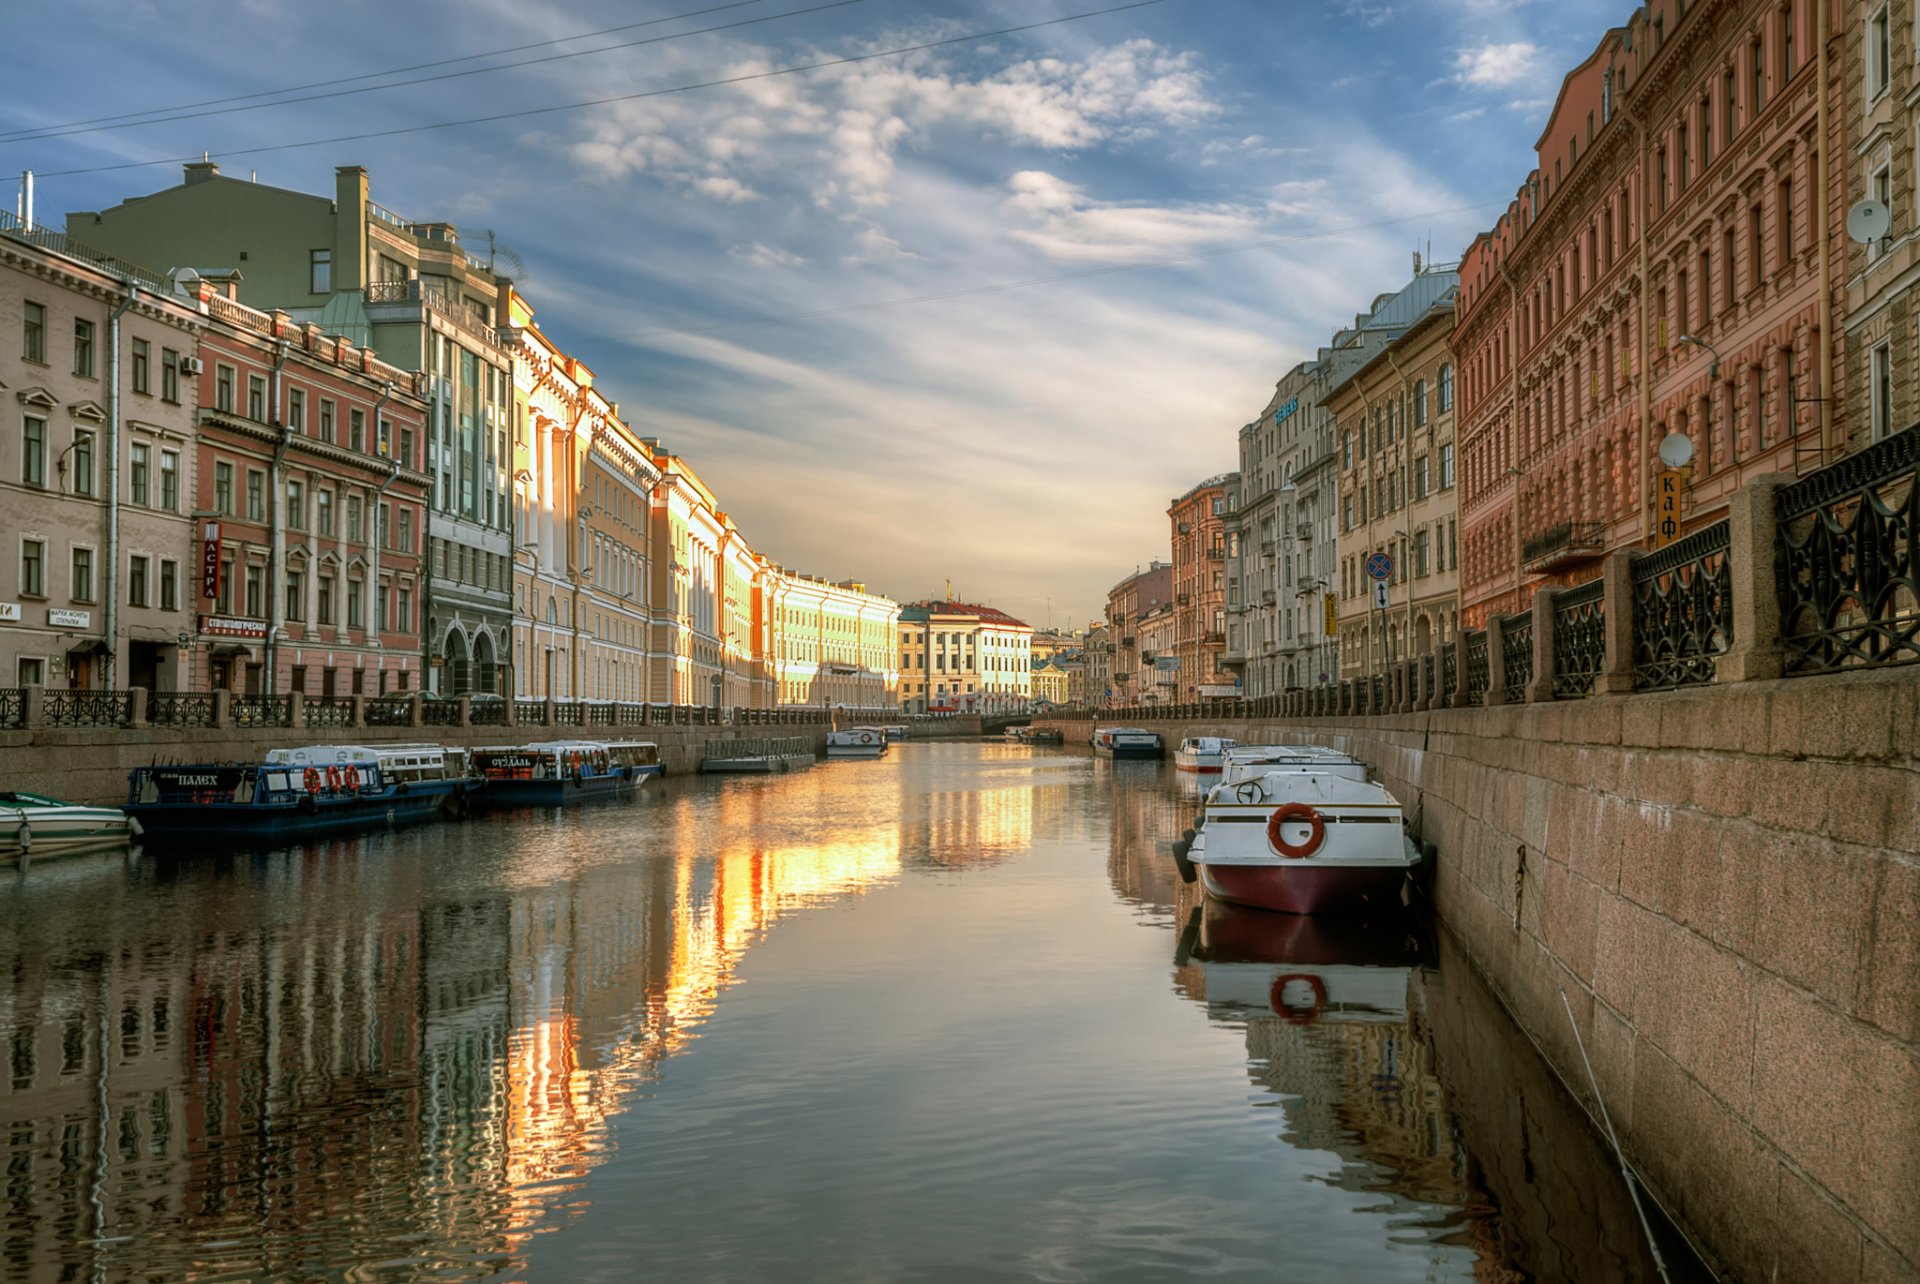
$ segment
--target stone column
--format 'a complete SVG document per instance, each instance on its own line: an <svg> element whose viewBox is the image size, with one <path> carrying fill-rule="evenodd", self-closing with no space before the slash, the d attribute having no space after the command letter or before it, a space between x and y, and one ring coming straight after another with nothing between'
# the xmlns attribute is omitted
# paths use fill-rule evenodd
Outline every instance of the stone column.
<svg viewBox="0 0 1920 1284"><path fill-rule="evenodd" d="M1476 634L1484 635L1484 630L1463 629L1457 632L1454 644L1456 651L1456 685L1449 702L1451 708L1472 708L1469 690L1468 654L1471 641Z"/></svg>
<svg viewBox="0 0 1920 1284"><path fill-rule="evenodd" d="M1543 587L1536 590L1532 608L1533 630L1533 678L1524 695L1528 702L1551 702L1554 698L1555 667L1556 663L1553 604L1557 591L1554 587Z"/></svg>
<svg viewBox="0 0 1920 1284"><path fill-rule="evenodd" d="M472 727L471 714L471 697L467 695L458 696L456 701L457 711L457 726L461 728L468 728Z"/></svg>
<svg viewBox="0 0 1920 1284"><path fill-rule="evenodd" d="M213 729L227 729L231 723L231 692L223 689L212 692L211 725Z"/></svg>
<svg viewBox="0 0 1920 1284"><path fill-rule="evenodd" d="M1489 707L1506 704L1506 667L1504 657L1504 622L1508 617L1502 613L1490 617L1486 631L1488 642L1488 683L1484 703Z"/></svg>
<svg viewBox="0 0 1920 1284"><path fill-rule="evenodd" d="M45 688L40 685L30 685L23 688L22 715L22 727L26 729L38 729L44 727L44 700Z"/></svg>
<svg viewBox="0 0 1920 1284"><path fill-rule="evenodd" d="M1728 562L1730 593L1731 648L1715 659L1715 681L1719 683L1767 680L1783 675L1785 654L1780 644L1781 625L1776 570L1776 493L1796 478L1776 473L1757 479L1733 494L1730 505Z"/></svg>
<svg viewBox="0 0 1920 1284"><path fill-rule="evenodd" d="M405 725L418 728L421 724L421 710L422 700L419 692L414 692L408 698Z"/></svg>
<svg viewBox="0 0 1920 1284"><path fill-rule="evenodd" d="M1439 676L1440 655L1437 648L1415 658L1415 698L1412 711L1423 712L1430 710L1434 702ZM1429 667L1432 675L1429 681Z"/></svg>
<svg viewBox="0 0 1920 1284"><path fill-rule="evenodd" d="M349 697L350 702L349 723L350 727L356 729L362 729L366 726L365 715L365 696L360 694L356 694Z"/></svg>
<svg viewBox="0 0 1920 1284"><path fill-rule="evenodd" d="M550 728L556 725L554 707L554 701L549 697L543 701L542 715L540 726Z"/></svg>
<svg viewBox="0 0 1920 1284"><path fill-rule="evenodd" d="M1638 556L1633 550L1618 550L1607 555L1603 564L1604 662L1595 684L1595 694L1625 694L1634 690L1634 617L1633 564Z"/></svg>
<svg viewBox="0 0 1920 1284"><path fill-rule="evenodd" d="M297 691L289 693L288 698L290 711L289 726L295 728L306 728L305 706L304 693Z"/></svg>
<svg viewBox="0 0 1920 1284"><path fill-rule="evenodd" d="M142 687L131 687L129 691L129 729L146 729L149 725L149 690Z"/></svg>

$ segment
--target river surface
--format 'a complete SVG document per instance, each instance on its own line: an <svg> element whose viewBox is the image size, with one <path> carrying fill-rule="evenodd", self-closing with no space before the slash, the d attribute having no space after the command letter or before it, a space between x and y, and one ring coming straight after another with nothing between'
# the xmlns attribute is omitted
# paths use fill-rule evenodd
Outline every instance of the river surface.
<svg viewBox="0 0 1920 1284"><path fill-rule="evenodd" d="M1194 790L1166 764L1093 761L1082 750L908 742L880 762L831 762L789 777L656 780L636 800L500 816L259 854L141 856L41 865L0 882L0 1145L0 1278L21 1280L1334 1281L1654 1279L1639 1226L1612 1159L1446 936L1413 919L1350 926L1203 906L1176 880L1166 846L1197 810Z"/></svg>

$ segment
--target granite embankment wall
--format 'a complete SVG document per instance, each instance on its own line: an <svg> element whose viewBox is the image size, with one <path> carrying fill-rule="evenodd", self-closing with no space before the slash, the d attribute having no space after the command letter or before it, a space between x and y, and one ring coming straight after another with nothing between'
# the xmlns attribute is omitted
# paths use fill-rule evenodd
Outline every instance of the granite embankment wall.
<svg viewBox="0 0 1920 1284"><path fill-rule="evenodd" d="M1734 1278L1750 1281L1920 1281L1920 668L1586 699L1350 718L1140 723L1167 735L1224 734L1249 742L1308 741L1340 748L1372 763L1439 851L1434 888L1438 910L1520 1024L1590 1112L1594 1104L1561 995L1564 990L1629 1158L1666 1208ZM1070 739L1086 736L1087 722L1061 722Z"/></svg>

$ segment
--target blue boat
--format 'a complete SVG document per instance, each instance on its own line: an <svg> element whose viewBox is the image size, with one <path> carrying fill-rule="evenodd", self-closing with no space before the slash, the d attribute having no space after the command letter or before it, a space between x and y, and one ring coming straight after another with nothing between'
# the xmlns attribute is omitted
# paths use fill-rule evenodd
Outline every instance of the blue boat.
<svg viewBox="0 0 1920 1284"><path fill-rule="evenodd" d="M282 842L431 820L443 814L450 794L387 775L374 751L356 747L326 747L275 753L304 755L305 762L226 763L142 766L129 774L129 798L122 810L140 822L148 844L178 846L190 842L225 846Z"/></svg>
<svg viewBox="0 0 1920 1284"><path fill-rule="evenodd" d="M464 819L469 813L474 793L484 787L484 780L472 766L468 749L424 743L375 745L371 746L324 745L271 751L266 760L269 765L315 766L323 772L328 764L374 764L384 780L394 784L401 795L425 794L434 797L441 817L452 820Z"/></svg>
<svg viewBox="0 0 1920 1284"><path fill-rule="evenodd" d="M481 799L488 807L561 806L606 797L631 797L651 777L662 772L656 745L646 742L549 741L511 747L487 747L473 750L473 767L487 783Z"/></svg>

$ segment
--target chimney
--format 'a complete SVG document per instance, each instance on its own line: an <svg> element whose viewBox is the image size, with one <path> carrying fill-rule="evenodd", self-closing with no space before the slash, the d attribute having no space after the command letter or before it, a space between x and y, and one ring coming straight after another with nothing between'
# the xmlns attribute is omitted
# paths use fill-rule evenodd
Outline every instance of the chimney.
<svg viewBox="0 0 1920 1284"><path fill-rule="evenodd" d="M1413 251L1413 273L1416 277L1422 273L1422 256L1419 250Z"/></svg>
<svg viewBox="0 0 1920 1284"><path fill-rule="evenodd" d="M331 266L333 291L362 291L367 284L369 183L366 168L359 166L336 167L335 232Z"/></svg>
<svg viewBox="0 0 1920 1284"><path fill-rule="evenodd" d="M202 161L187 163L184 167L184 181L187 186L208 181L219 176L221 167L208 159Z"/></svg>

